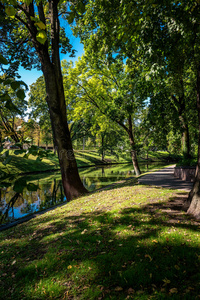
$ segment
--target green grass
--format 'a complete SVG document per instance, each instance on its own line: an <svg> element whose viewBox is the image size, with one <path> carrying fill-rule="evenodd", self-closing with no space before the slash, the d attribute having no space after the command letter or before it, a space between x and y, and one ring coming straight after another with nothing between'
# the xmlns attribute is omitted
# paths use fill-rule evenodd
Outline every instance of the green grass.
<svg viewBox="0 0 200 300"><path fill-rule="evenodd" d="M166 151L149 151L148 156L149 159L153 161L164 161L168 162L175 161L179 160L182 156L183 155L177 155L171 154Z"/></svg>
<svg viewBox="0 0 200 300"><path fill-rule="evenodd" d="M181 210L181 204L187 194L183 192L134 184L136 180L130 180L123 184L115 186L109 189L86 195L67 204L37 217L27 222L0 233L0 299L125 299L200 299L200 294L200 223L193 220Z"/></svg>
<svg viewBox="0 0 200 300"><path fill-rule="evenodd" d="M81 167L87 166L89 165L102 164L101 156L95 151L75 151L75 154L78 166ZM105 162L108 163L124 163L128 161L122 158L122 157L118 159L113 155L106 155L105 158Z"/></svg>
<svg viewBox="0 0 200 300"><path fill-rule="evenodd" d="M47 171L45 170L57 169L59 168L59 164L57 156L52 154L47 158L46 158L41 161L36 161L37 156L30 155L28 159L24 158L23 159L23 155L16 155L15 156L14 151L10 150L10 154L12 157L12 161L11 159L10 163L5 166L0 161L0 171L9 174L13 175L14 174L18 174L28 172ZM98 164L102 164L101 157L99 156L97 152L91 151L75 151L75 155L77 160L78 167L82 167L92 165ZM106 156L105 158L108 163L119 163L126 162L126 160L122 159L117 160L116 157L109 155L111 156Z"/></svg>

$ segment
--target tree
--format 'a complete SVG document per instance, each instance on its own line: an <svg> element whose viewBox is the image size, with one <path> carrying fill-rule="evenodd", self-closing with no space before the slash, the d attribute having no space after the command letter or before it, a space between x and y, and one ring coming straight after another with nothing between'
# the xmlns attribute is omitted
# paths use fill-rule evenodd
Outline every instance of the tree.
<svg viewBox="0 0 200 300"><path fill-rule="evenodd" d="M82 111L85 109L89 111L97 110L99 115L103 115L112 122L110 125L114 122L124 130L128 135L130 146L131 157L136 175L140 175L140 170L137 158L137 145L134 136L134 125L133 121L135 117L137 123L137 111L142 107L145 96L144 82L145 80L141 73L140 74L141 69L139 64L135 64L135 66L131 68L131 73L129 70L129 66L124 65L123 61L119 60L115 60L111 65L104 55L104 61L100 60L96 60L94 64L90 64L88 57L84 56L76 63L75 69L71 67L67 70L67 66L63 68L63 72L68 74L67 80L71 80L71 91L69 91L76 99L78 109Z"/></svg>
<svg viewBox="0 0 200 300"><path fill-rule="evenodd" d="M30 110L29 117L30 119L34 119L38 124L40 128L42 141L46 144L46 148L47 148L49 143L52 144L53 142L53 138L52 134L50 117L48 111L48 106L46 100L47 95L46 93L44 77L42 76L37 79L35 83L31 84L30 87L28 102L28 106Z"/></svg>
<svg viewBox="0 0 200 300"><path fill-rule="evenodd" d="M25 1L15 1L11 2L5 1L5 5L1 5L9 18L12 19L14 29L21 33L26 37L25 46L32 49L35 49L45 80L45 86L47 95L46 99L50 115L51 123L54 139L57 149L61 171L64 190L66 197L69 200L80 195L86 191L80 179L74 154L68 126L67 122L66 109L60 60L60 47L62 43L62 52L71 51L71 46L63 28L60 27L59 15L64 11L68 11L67 3L54 0L44 1L38 1L29 0ZM78 11L83 10L82 3L77 2L75 9ZM8 44L7 39L4 44ZM13 32L11 33L16 37Z"/></svg>
<svg viewBox="0 0 200 300"><path fill-rule="evenodd" d="M90 56L94 52L108 52L111 57L113 53L118 53L125 58L138 59L138 53L143 53L143 65L151 66L154 72L161 73L164 69L166 74L168 66L170 72L172 64L175 68L182 65L181 55L177 55L176 49L184 54L184 63L186 67L190 66L196 78L196 89L198 120L198 124L200 124L200 64L199 43L200 25L199 21L200 5L199 1L160 0L138 1L118 1L112 0L105 3L101 1L89 1L86 13L83 18L77 18L77 25L75 29L75 33L80 35L82 39L90 50ZM197 174L194 186L189 198L190 206L188 212L200 219L200 126L199 131L198 161L197 168ZM185 106L181 94L179 100L180 106Z"/></svg>
<svg viewBox="0 0 200 300"><path fill-rule="evenodd" d="M27 89L27 85L22 81L9 76L5 72L0 78L0 121L1 139L4 137L9 137L16 143L22 141L22 137L17 129L16 121L19 116L22 117L24 116L27 105L25 98L25 92ZM0 60L1 64L8 64L7 60L1 55Z"/></svg>
<svg viewBox="0 0 200 300"><path fill-rule="evenodd" d="M28 102L28 106L30 110L31 110L29 114L29 118L33 118L35 121L37 120L41 129L42 135L42 139L47 145L50 141L52 144L52 135L50 131L51 125L50 117L48 111L48 106L46 102L46 94L44 76L40 76L30 87L29 97ZM66 106L67 112L69 129L72 142L78 139L85 137L88 133L91 126L89 118L86 115L83 121L83 117L78 119L74 118L73 110L73 95L67 91L71 88L68 86L66 86L66 81L64 77L65 87L64 85L65 91Z"/></svg>

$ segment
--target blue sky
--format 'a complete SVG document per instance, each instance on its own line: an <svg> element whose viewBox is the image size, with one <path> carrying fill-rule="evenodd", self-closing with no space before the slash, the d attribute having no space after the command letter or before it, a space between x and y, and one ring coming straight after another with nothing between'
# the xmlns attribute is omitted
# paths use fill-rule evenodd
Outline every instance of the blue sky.
<svg viewBox="0 0 200 300"><path fill-rule="evenodd" d="M65 55L61 54L61 60L63 59L75 61L79 58L78 57L82 55L84 51L83 50L83 46L80 42L80 39L73 36L72 32L70 28L67 28L67 35L74 49L77 51L75 55L77 56L74 58L68 56L70 55ZM35 82L37 78L41 76L42 74L42 72L41 71L37 71L37 69L27 70L23 69L25 68L20 67L18 72L21 77L21 81L22 79L28 86Z"/></svg>

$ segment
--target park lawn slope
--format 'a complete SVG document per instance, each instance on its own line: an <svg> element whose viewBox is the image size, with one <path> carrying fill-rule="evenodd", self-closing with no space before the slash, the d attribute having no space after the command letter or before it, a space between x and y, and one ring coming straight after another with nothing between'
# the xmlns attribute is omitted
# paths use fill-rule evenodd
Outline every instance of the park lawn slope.
<svg viewBox="0 0 200 300"><path fill-rule="evenodd" d="M15 155L13 151L11 149L10 154L12 156L12 160L7 165L3 165L1 161L0 164L0 171L9 174L13 175L14 174L18 174L30 172L38 172L56 169L59 169L59 164L57 156L52 154L47 157L49 158L45 158L41 160L43 161L38 161L36 156L30 155L28 159L23 157L23 155ZM109 155L105 157L105 161L103 163L98 153L93 151L75 151L76 160L77 160L78 167L82 167L87 166L100 164L105 163L122 163L127 162L126 160L122 158L118 160L113 156Z"/></svg>
<svg viewBox="0 0 200 300"><path fill-rule="evenodd" d="M187 197L187 193L183 192L147 186L135 185L136 178L120 185L116 185L107 190L100 191L84 196L17 226L0 233L1 260L0 279L0 299L125 299L199 299L200 291L200 237L199 233L200 223L191 219L181 209L182 200Z"/></svg>
<svg viewBox="0 0 200 300"><path fill-rule="evenodd" d="M51 170L55 169L59 169L59 164L57 156L52 154L49 155L48 158L43 158L42 161L38 161L36 156L30 155L28 159L23 157L23 155L14 155L14 151L10 150L10 155L12 156L12 160L7 165L3 165L0 160L0 171L7 174L16 175L25 173L30 172L38 172ZM75 151L75 155L77 162L78 167L85 167L95 165L114 163L123 163L132 162L126 156L122 156L117 159L115 155L106 155L104 160L102 163L101 157L97 151ZM169 154L163 151L159 151L155 152L151 151L149 154L149 159L152 161L161 161L165 162L170 160ZM140 159L140 161L144 161L144 159Z"/></svg>

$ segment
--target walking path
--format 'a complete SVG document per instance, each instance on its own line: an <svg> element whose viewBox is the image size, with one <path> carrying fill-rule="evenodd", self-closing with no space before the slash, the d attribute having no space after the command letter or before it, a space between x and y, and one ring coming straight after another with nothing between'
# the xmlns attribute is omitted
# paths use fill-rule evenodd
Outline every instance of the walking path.
<svg viewBox="0 0 200 300"><path fill-rule="evenodd" d="M174 178L173 172L174 174L174 169L175 165L174 165L167 167L155 172L145 175L138 179L138 182L141 184L151 185L155 186L159 186L167 188L184 190L189 191L192 189L193 184L192 182L184 181L181 180L175 177Z"/></svg>

